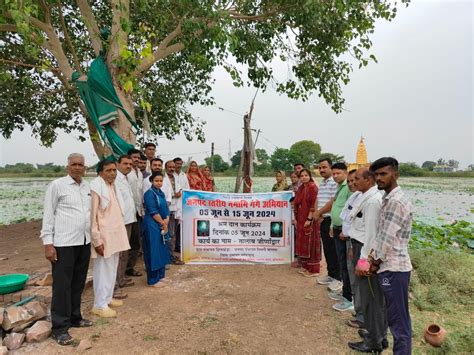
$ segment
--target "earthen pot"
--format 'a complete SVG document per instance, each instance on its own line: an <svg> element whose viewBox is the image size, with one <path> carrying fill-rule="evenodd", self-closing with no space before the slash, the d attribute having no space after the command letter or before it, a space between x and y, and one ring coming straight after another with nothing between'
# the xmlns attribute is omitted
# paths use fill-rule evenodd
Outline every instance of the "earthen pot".
<svg viewBox="0 0 474 355"><path fill-rule="evenodd" d="M424 337L427 342L431 345L437 347L441 346L444 343L446 335L446 330L440 326L436 324L430 324L425 328L424 333Z"/></svg>

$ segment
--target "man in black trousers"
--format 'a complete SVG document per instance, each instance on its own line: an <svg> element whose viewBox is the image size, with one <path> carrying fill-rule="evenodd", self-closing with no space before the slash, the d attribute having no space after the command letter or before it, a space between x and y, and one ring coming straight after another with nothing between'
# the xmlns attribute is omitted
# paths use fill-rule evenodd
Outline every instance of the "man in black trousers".
<svg viewBox="0 0 474 355"><path fill-rule="evenodd" d="M45 257L51 262L53 279L51 308L52 328L52 337L61 345L69 345L73 343L73 338L68 334L69 327L87 327L92 326L92 322L83 318L81 314L81 296L85 285L91 252L90 239L90 213L91 197L89 184L82 179L85 172L85 160L81 154L75 153L68 156L67 176L52 181L46 190L41 236L45 249Z"/></svg>

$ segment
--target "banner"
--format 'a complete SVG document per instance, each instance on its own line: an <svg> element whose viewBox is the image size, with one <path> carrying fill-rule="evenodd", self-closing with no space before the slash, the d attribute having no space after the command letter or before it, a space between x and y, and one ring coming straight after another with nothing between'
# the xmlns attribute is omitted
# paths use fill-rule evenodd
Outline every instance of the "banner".
<svg viewBox="0 0 474 355"><path fill-rule="evenodd" d="M292 216L291 205L289 201L292 196L291 192L260 193L248 194L219 193L189 190L184 190L182 200L183 212L181 230L182 241L181 245L183 261L187 263L232 264L258 263L269 264L283 264L290 263L292 259Z"/></svg>

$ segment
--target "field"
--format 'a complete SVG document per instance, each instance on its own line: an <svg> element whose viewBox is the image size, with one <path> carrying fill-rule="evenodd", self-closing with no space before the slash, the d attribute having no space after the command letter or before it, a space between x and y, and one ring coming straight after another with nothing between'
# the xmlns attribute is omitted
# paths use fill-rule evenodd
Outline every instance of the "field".
<svg viewBox="0 0 474 355"><path fill-rule="evenodd" d="M464 220L474 222L472 198L474 191L473 185L474 179L466 178L400 178L400 184L409 196L415 208L415 219L430 224L438 225L456 220ZM38 219L42 217L43 200L46 187L53 178L0 178L0 224L6 225ZM254 178L254 192L269 192L274 182L274 178ZM229 192L233 191L235 178L229 177L217 177L216 182L218 191Z"/></svg>

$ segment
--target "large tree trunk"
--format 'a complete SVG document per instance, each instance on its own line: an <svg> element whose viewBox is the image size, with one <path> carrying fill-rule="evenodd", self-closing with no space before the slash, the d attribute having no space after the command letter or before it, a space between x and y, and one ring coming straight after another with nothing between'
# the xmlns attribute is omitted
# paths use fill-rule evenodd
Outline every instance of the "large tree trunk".
<svg viewBox="0 0 474 355"><path fill-rule="evenodd" d="M118 110L119 115L119 119L114 122L113 126L117 133L126 141L131 144L136 145L136 135L132 128L132 126L128 119L121 110ZM121 102L125 110L126 110L133 120L135 120L135 115L133 103L132 98L123 91L119 85L115 83L115 78L114 81L114 85L117 95Z"/></svg>

